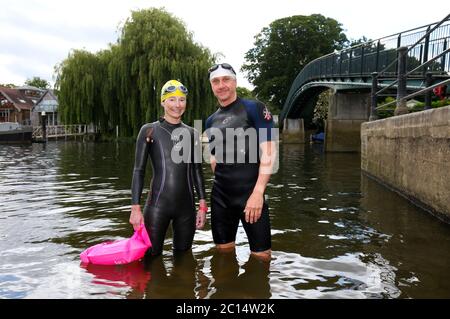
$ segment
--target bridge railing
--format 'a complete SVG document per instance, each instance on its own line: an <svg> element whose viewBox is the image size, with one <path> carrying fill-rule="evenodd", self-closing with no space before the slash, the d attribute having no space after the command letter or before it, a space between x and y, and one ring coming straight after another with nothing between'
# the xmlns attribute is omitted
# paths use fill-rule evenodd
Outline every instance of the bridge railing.
<svg viewBox="0 0 450 319"><path fill-rule="evenodd" d="M431 50L432 53L438 52L429 57L430 49L434 42L429 39L436 40L441 40L442 31L449 33L450 26L445 24L450 18L450 13L446 17L434 26L429 26L424 34L413 44L410 47L404 46L397 48L397 58L384 68L380 73L376 72L372 72L372 88L371 111L370 121L378 118L376 110L382 107L386 107L395 103L396 107L394 115L399 115L409 113L406 103L407 100L416 96L425 94L425 109L431 108L431 90L439 86L449 83L448 75L449 72L445 70L447 64L446 57L450 50L447 46L447 38L443 39L442 46L439 46L440 41L436 41L439 50ZM418 76L424 79L424 83L425 88L411 94L407 95L407 86L406 81L408 77ZM377 97L383 92L395 85L397 88L397 97L394 101L378 106L377 103ZM378 82L380 74L382 78L394 64L396 67L396 80L380 90L378 90ZM437 83L433 83L433 74L441 75L440 79L438 78ZM414 54L420 48L420 53L419 58L414 59ZM419 62L418 65L410 66L410 60ZM440 31L438 37L434 36L436 29ZM442 25L446 25L444 30L439 30ZM436 62L440 59L440 63Z"/></svg>
<svg viewBox="0 0 450 319"><path fill-rule="evenodd" d="M372 73L377 72L379 77L391 78L396 79L398 72L398 49L402 47L408 47L406 63L406 70L415 70L407 76L420 78L424 78L426 73L430 73L437 77L441 75L448 76L450 72L450 52L445 52L450 46L450 14L441 21L391 35L328 54L312 61L303 68L292 84L280 116L280 121L287 117L302 86L309 82L328 80L338 82L358 80L364 82L369 82L372 77ZM428 61L441 54L439 58L422 68L418 68Z"/></svg>

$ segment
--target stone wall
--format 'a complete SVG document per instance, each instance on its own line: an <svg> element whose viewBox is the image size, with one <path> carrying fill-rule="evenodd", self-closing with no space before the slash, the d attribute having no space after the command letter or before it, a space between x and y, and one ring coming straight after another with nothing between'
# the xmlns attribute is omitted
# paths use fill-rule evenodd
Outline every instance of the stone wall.
<svg viewBox="0 0 450 319"><path fill-rule="evenodd" d="M363 123L361 129L361 169L367 174L411 200L416 204L429 211L438 217L448 222L450 221L450 106L394 117L386 119Z"/></svg>
<svg viewBox="0 0 450 319"><path fill-rule="evenodd" d="M286 118L288 119L284 119L284 125L281 137L283 143L290 144L301 144L305 143L305 134L304 123L303 119L292 119Z"/></svg>

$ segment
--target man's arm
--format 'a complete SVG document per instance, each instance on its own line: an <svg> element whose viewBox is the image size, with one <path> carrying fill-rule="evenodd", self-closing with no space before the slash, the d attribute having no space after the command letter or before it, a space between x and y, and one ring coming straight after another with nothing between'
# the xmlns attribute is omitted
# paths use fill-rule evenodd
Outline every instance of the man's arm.
<svg viewBox="0 0 450 319"><path fill-rule="evenodd" d="M252 193L247 201L245 211L244 209L246 222L254 223L260 218L264 202L264 193L271 176L276 157L276 146L275 142L271 141L267 141L260 144L261 154L260 164L258 178Z"/></svg>

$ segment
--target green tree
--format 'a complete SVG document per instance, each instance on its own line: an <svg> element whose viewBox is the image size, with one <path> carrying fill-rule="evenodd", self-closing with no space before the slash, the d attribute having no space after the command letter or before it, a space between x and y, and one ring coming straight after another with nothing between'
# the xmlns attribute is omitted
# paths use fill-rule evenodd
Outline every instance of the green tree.
<svg viewBox="0 0 450 319"><path fill-rule="evenodd" d="M103 133L112 132L118 124L120 136L136 136L143 123L156 120L164 113L160 103L160 89L167 80L178 79L188 88L188 107L183 118L184 123L192 124L194 119L205 119L215 108L215 100L210 88L207 76L207 68L215 61L209 50L194 42L192 34L187 31L184 23L163 9L152 9L133 11L122 27L118 41L108 49L94 54L79 50L75 51L56 68L60 107L64 108L63 120L98 124Z"/></svg>
<svg viewBox="0 0 450 319"><path fill-rule="evenodd" d="M33 86L38 88L45 89L49 89L50 87L50 86L49 82L44 79L35 76L31 79L27 79L25 82L25 85Z"/></svg>
<svg viewBox="0 0 450 319"><path fill-rule="evenodd" d="M263 28L259 34L255 36L254 48L250 49L245 55L246 62L240 70L247 73L247 78L255 87L254 92L260 99L281 109L288 94L290 87L296 76L307 63L321 56L342 48L348 41L339 22L333 19L325 17L319 14L315 14L308 16L297 15L273 21L268 27Z"/></svg>
<svg viewBox="0 0 450 319"><path fill-rule="evenodd" d="M244 87L239 87L239 85L236 89L237 93L238 96L245 99L253 99L255 98L252 92L248 89Z"/></svg>
<svg viewBox="0 0 450 319"><path fill-rule="evenodd" d="M0 87L13 88L17 87L16 86L16 85L11 83L5 84L1 84L0 82Z"/></svg>
<svg viewBox="0 0 450 319"><path fill-rule="evenodd" d="M364 36L360 37L362 38L356 39L350 39L345 45L345 47L351 47L356 46L358 45L367 43L372 42L372 40L367 38ZM375 48L377 43L372 43L371 43Z"/></svg>
<svg viewBox="0 0 450 319"><path fill-rule="evenodd" d="M58 66L57 91L59 106L59 111L64 122L70 124L85 124L94 123L101 126L101 120L104 118L100 92L100 86L104 72L100 61L99 54L95 54L82 50L73 50L65 60Z"/></svg>

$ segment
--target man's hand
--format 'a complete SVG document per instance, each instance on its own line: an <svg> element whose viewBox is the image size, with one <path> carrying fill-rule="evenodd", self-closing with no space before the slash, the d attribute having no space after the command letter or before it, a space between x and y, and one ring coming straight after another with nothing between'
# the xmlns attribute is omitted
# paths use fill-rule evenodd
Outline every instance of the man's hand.
<svg viewBox="0 0 450 319"><path fill-rule="evenodd" d="M261 214L264 202L264 193L257 191L253 191L253 192L247 201L246 206L244 210L245 214L245 221L251 224L257 222L261 216Z"/></svg>
<svg viewBox="0 0 450 319"><path fill-rule="evenodd" d="M258 178L252 193L247 201L245 209L244 208L246 222L251 223L251 224L257 222L261 216L263 206L264 202L264 191L272 173L273 165L275 163L276 155L276 144L272 141L268 141L260 144L260 146L262 153L260 165L259 170Z"/></svg>
<svg viewBox="0 0 450 319"><path fill-rule="evenodd" d="M131 212L129 222L132 224L135 231L139 229L140 225L143 224L144 221L140 206L141 205L132 205L131 208Z"/></svg>

